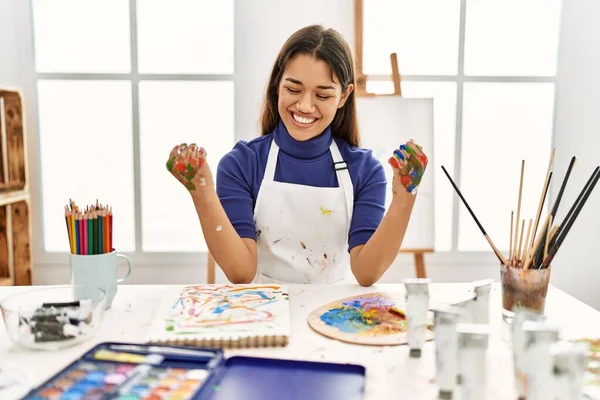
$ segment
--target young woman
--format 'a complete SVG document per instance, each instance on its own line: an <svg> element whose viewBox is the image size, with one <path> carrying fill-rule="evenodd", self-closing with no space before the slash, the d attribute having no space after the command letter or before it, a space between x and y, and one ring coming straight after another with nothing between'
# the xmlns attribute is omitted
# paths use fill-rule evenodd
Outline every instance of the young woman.
<svg viewBox="0 0 600 400"><path fill-rule="evenodd" d="M271 73L261 118L262 136L248 142L240 141L219 163L215 188L212 174L206 162L206 152L195 145L178 145L171 151L166 167L190 191L209 250L230 281L234 283L262 282L331 283L343 281L349 265L358 283L365 286L374 284L394 261L403 240L415 200L415 193L428 161L420 147L411 141L395 150L389 162L394 171L391 206L385 214L386 179L382 164L373 157L371 151L360 148L354 95L355 73L350 47L338 32L318 26L309 26L294 33L281 49Z"/></svg>

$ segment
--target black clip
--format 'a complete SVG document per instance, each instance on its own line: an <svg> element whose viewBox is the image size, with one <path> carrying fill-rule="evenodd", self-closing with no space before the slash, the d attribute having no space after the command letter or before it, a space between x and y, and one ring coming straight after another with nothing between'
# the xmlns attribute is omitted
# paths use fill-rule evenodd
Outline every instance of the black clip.
<svg viewBox="0 0 600 400"><path fill-rule="evenodd" d="M334 162L334 169L336 172L339 171L348 169L347 165L345 161L337 161L339 162ZM343 164L342 166L338 166L338 164Z"/></svg>

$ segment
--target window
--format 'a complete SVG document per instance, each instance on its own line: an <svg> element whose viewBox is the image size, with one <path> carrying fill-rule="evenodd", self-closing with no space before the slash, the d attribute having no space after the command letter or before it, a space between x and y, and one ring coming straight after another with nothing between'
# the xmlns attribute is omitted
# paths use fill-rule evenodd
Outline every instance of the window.
<svg viewBox="0 0 600 400"><path fill-rule="evenodd" d="M65 230L62 209L71 197L83 206L99 200L112 206L115 215L114 240L120 252L200 252L206 249L192 202L182 186L171 177L165 167L167 156L175 144L194 142L209 148L209 161L214 172L218 159L234 145L234 0L180 0L107 0L82 2L78 0L32 0L35 64L39 117L40 163L43 203L43 250L49 252L68 251L67 237L55 234ZM178 219L172 218L171 210L177 210Z"/></svg>
<svg viewBox="0 0 600 400"><path fill-rule="evenodd" d="M357 49L358 64L367 78L367 91L374 93L393 93L389 55L396 51L402 82L402 92L404 97L433 97L434 101L435 158L430 168L434 168L436 230L435 243L437 251L489 251L489 246L441 170L441 164L447 168L495 244L504 251L509 250L510 210L516 210L521 161L525 159L525 176L521 214L524 219L535 218L546 172L552 140L556 63L561 2L557 0L530 0L526 2L515 0L357 0L355 18L362 18L362 31L355 34L362 39L362 47Z"/></svg>

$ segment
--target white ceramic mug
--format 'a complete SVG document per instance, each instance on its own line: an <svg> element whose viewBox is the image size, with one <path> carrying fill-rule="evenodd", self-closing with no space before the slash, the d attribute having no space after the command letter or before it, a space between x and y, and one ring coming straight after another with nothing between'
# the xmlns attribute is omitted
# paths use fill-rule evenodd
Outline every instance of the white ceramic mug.
<svg viewBox="0 0 600 400"><path fill-rule="evenodd" d="M110 308L113 300L117 292L117 285L126 281L131 274L133 267L132 263L128 257L113 250L112 252L103 254L87 255L82 255L70 254L71 284L75 285L90 286L97 287L104 290L106 294L106 309ZM123 258L127 262L128 268L126 275L122 278L117 278L118 257Z"/></svg>

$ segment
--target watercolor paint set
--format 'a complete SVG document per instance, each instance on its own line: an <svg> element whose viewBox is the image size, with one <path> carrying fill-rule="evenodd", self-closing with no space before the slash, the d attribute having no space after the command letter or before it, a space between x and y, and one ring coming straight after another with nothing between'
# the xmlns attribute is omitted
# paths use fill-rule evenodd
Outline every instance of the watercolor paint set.
<svg viewBox="0 0 600 400"><path fill-rule="evenodd" d="M316 362L239 356L225 357L221 349L110 342L105 342L95 346L78 359L31 391L23 398L27 400L143 400L196 400L203 399L218 400L227 399L231 400L242 399L246 400L272 398L325 400L335 398L354 400L362 399L364 392L365 368L359 365Z"/></svg>

